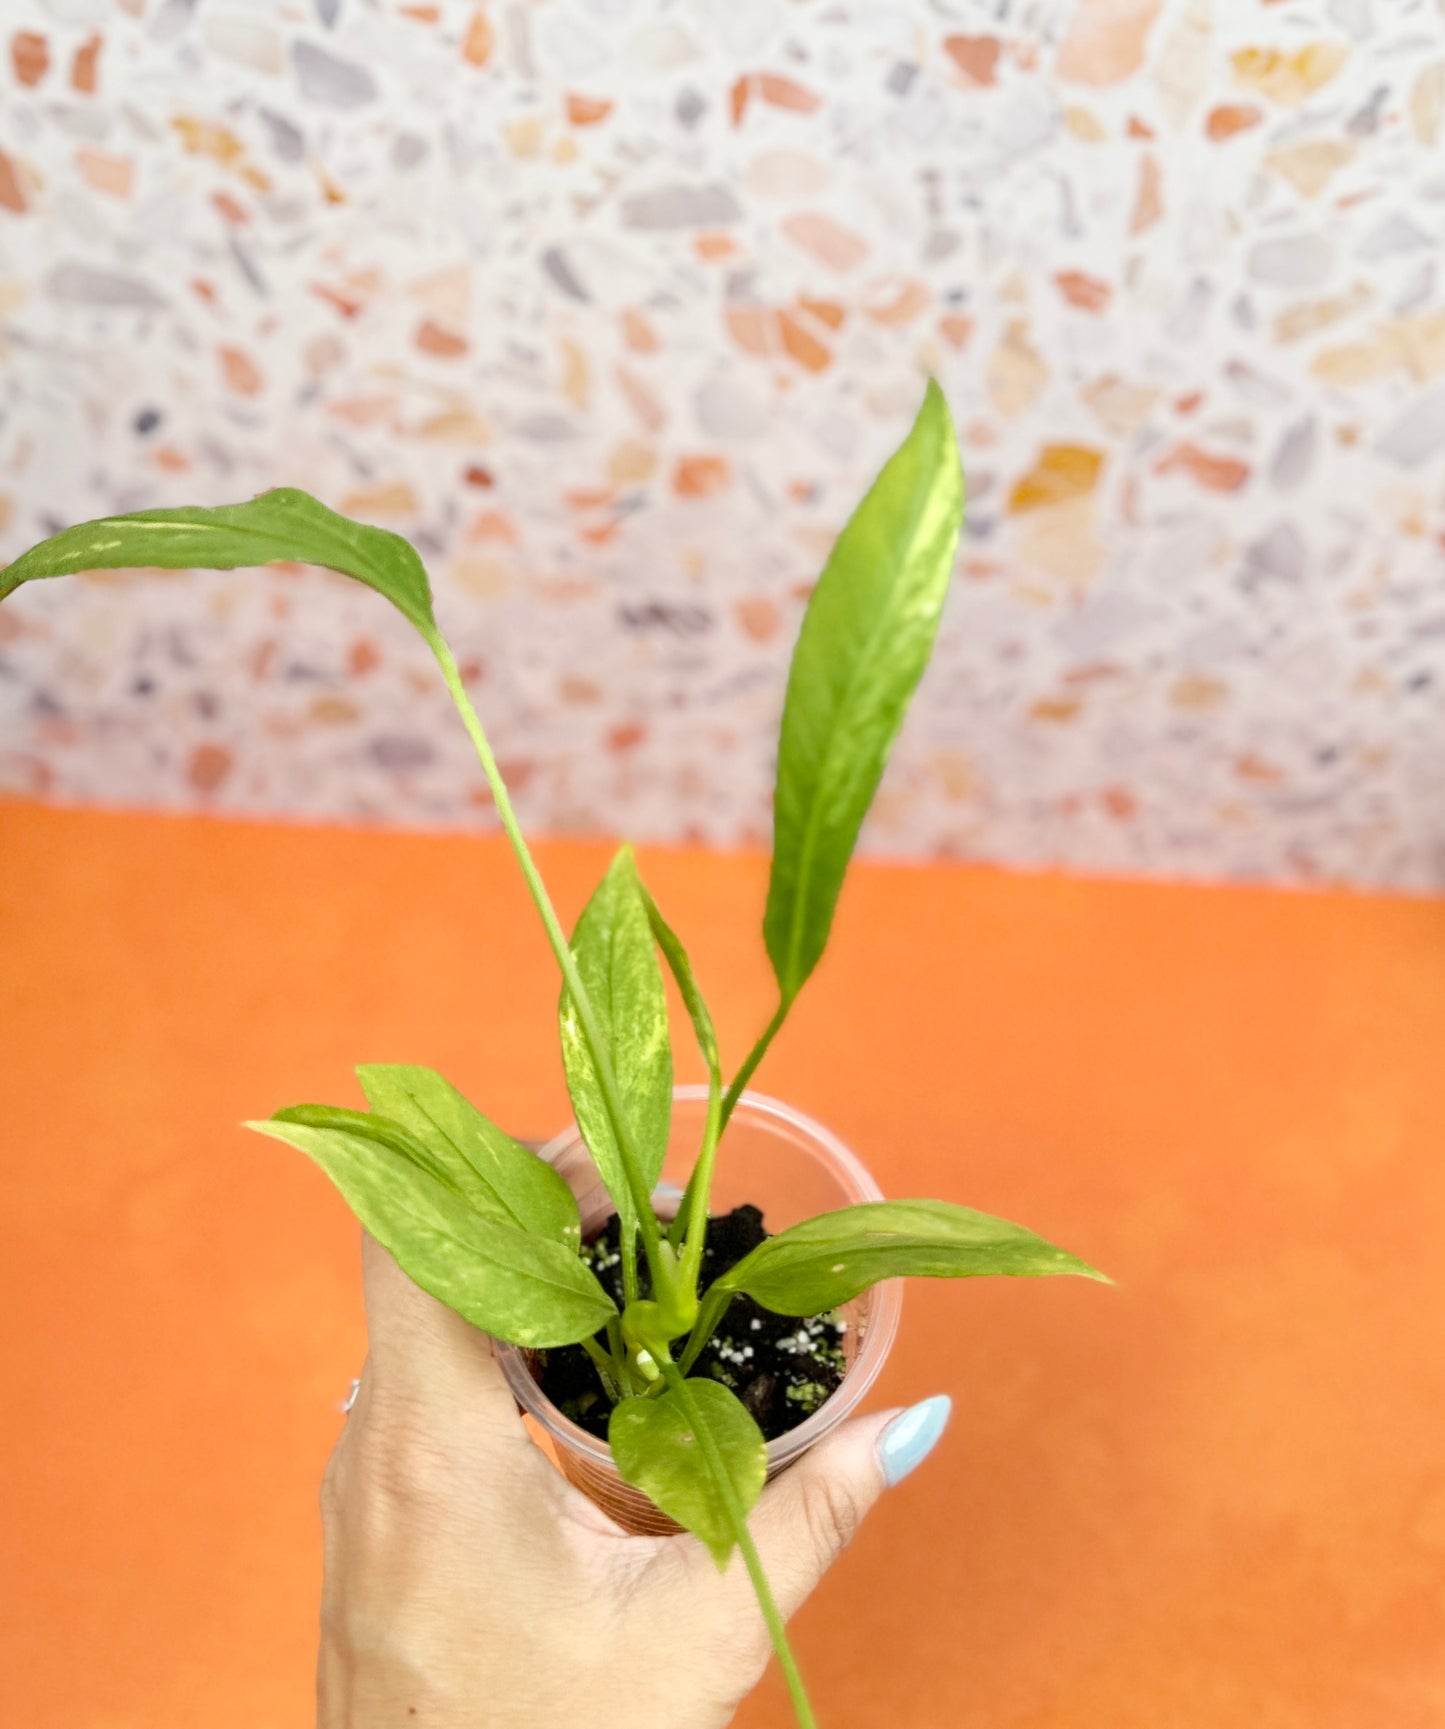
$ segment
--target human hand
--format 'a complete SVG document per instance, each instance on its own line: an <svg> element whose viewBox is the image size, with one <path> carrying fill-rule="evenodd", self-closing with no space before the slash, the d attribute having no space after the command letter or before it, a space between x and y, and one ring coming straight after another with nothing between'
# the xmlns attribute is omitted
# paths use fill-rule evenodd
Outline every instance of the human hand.
<svg viewBox="0 0 1445 1729"><path fill-rule="evenodd" d="M355 1403L325 1471L321 1497L325 1558L318 1682L318 1729L618 1729L721 1729L763 1673L770 1652L766 1632L744 1568L736 1554L722 1575L695 1537L629 1537L559 1474L529 1439L486 1337L412 1283L368 1235L362 1258L370 1347ZM922 1460L942 1432L949 1406L943 1398L845 1423L766 1489L748 1523L783 1614L792 1615L843 1549L882 1490Z"/></svg>

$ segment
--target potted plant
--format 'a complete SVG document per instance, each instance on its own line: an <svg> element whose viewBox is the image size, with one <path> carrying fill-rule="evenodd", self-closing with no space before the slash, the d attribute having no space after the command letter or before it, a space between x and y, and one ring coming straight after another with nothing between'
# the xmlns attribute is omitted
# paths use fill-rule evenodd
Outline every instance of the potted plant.
<svg viewBox="0 0 1445 1729"><path fill-rule="evenodd" d="M0 570L0 599L28 580L102 567L244 567L280 560L318 564L358 579L390 599L427 642L472 741L561 972L560 1042L577 1128L541 1157L503 1132L432 1069L373 1065L359 1070L367 1111L300 1104L250 1126L299 1148L324 1169L362 1223L418 1285L497 1339L513 1388L559 1439L562 1466L603 1504L634 1524L651 1509L702 1538L721 1567L741 1551L802 1725L814 1721L746 1521L765 1481L861 1396L888 1346L900 1275L1101 1274L1025 1229L941 1200L883 1200L862 1167L815 1125L747 1092L747 1085L822 955L853 848L907 705L930 657L961 530L962 484L955 435L942 392L930 382L916 422L840 534L811 596L792 658L778 750L773 851L763 936L779 992L774 1013L727 1086L711 1018L686 952L622 847L567 938L526 844L483 728L434 614L428 574L404 538L342 518L305 493L281 488L234 506L143 511L70 527ZM713 1207L718 1161L749 1136L764 1146L749 1167L762 1187L776 1187L791 1155L819 1162L839 1204L782 1218L778 1194L752 1193L776 1228L766 1232L756 1210ZM706 1068L707 1086L674 1097L670 1028L659 954L675 980ZM659 1188L670 1145L686 1153L686 1182Z"/></svg>

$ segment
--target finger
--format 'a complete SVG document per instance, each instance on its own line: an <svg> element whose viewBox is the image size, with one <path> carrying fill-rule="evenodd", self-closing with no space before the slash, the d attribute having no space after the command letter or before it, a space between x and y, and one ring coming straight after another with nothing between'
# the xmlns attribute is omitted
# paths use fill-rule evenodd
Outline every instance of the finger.
<svg viewBox="0 0 1445 1729"><path fill-rule="evenodd" d="M749 1522L762 1563L785 1619L794 1614L849 1543L885 1488L902 1480L937 1444L949 1419L950 1401L943 1395L904 1410L871 1415L843 1425L768 1486Z"/></svg>
<svg viewBox="0 0 1445 1729"><path fill-rule="evenodd" d="M448 1421L481 1420L505 1426L523 1444L527 1444L514 1399L494 1355L489 1337L414 1283L391 1256L369 1233L362 1233L363 1286L369 1339L365 1392L423 1407Z"/></svg>

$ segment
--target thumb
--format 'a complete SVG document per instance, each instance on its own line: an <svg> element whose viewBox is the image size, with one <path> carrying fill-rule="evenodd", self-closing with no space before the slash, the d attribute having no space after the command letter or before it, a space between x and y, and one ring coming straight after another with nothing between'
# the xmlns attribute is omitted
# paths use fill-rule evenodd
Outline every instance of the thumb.
<svg viewBox="0 0 1445 1729"><path fill-rule="evenodd" d="M813 1448L766 1489L749 1523L759 1555L785 1619L797 1610L852 1539L881 1493L922 1462L943 1434L952 1406L947 1395L938 1395L902 1411L892 1411L853 1420Z"/></svg>
<svg viewBox="0 0 1445 1729"><path fill-rule="evenodd" d="M368 1355L362 1384L368 1393L413 1410L426 1410L439 1417L495 1424L525 1441L516 1406L487 1336L416 1285L369 1233L362 1233L363 1282L368 1333Z"/></svg>

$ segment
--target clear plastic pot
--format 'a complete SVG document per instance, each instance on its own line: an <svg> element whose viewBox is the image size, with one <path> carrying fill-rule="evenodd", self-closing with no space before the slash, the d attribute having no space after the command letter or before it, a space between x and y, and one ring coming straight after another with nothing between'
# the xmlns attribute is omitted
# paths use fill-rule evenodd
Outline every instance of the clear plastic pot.
<svg viewBox="0 0 1445 1729"><path fill-rule="evenodd" d="M748 1202L761 1208L768 1230L775 1232L821 1212L884 1197L860 1161L827 1129L793 1108L757 1093L744 1093L732 1115L718 1155L710 1208L716 1214ZM533 1353L495 1340L493 1348L522 1411L535 1421L534 1431L568 1478L626 1529L639 1534L668 1534L678 1528L618 1475L606 1444L571 1422L545 1397L532 1372ZM901 1304L900 1281L885 1281L846 1304L840 1312L848 1325L842 1339L848 1367L839 1388L814 1415L768 1444L768 1477L777 1475L847 1418L871 1387L883 1365L895 1335ZM672 1132L656 1205L660 1215L672 1212L696 1156L705 1117L706 1088L685 1085L675 1090ZM585 1237L598 1230L613 1208L574 1124L541 1150L577 1195Z"/></svg>

